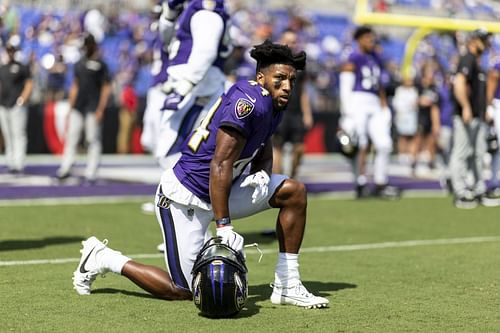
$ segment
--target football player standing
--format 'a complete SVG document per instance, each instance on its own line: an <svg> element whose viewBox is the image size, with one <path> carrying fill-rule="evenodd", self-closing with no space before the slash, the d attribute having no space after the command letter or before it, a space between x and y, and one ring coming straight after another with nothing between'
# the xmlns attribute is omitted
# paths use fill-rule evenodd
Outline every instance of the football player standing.
<svg viewBox="0 0 500 333"><path fill-rule="evenodd" d="M340 93L342 113L341 125L343 130L356 136L358 141L359 149L357 157L353 162L353 169L355 170L356 194L358 198L368 196L366 170L366 162L370 140L375 149L374 169L375 195L385 198L393 199L399 197L400 191L395 187L388 185L388 170L390 154L392 150L392 141L390 133L391 123L391 115L381 83L381 76L383 68L383 62L375 51L375 35L370 26L359 26L354 33L354 38L358 45L358 49L350 54L347 61L342 67L340 77Z"/></svg>
<svg viewBox="0 0 500 333"><path fill-rule="evenodd" d="M480 205L494 207L500 205L500 199L497 194L487 189L483 171L483 157L487 152L486 137L486 128L487 90L486 74L480 63L481 57L490 45L491 33L483 29L479 29L472 32L469 36L466 43L467 52L460 57L453 81L454 113L453 122L453 142L450 159L451 178L454 194L454 206L461 209L472 209Z"/></svg>
<svg viewBox="0 0 500 333"><path fill-rule="evenodd" d="M6 163L8 168L8 172L14 174L22 173L24 168L27 145L26 127L28 116L28 112L27 108L29 97L31 94L33 83L31 70L29 66L20 62L16 58L16 54L19 50L19 44L16 34L7 41L5 48L7 55L7 62L0 66L0 126L5 144Z"/></svg>
<svg viewBox="0 0 500 333"><path fill-rule="evenodd" d="M304 70L306 57L303 51L295 54L285 45L274 44L267 40L253 49L251 55L257 62L256 81L239 81L213 105L200 125L185 142L181 157L174 167L164 171L156 196L156 212L166 246L165 257L168 272L154 266L141 264L109 248L93 236L83 242L82 257L73 278L73 284L79 294L89 294L92 283L97 275L110 271L123 275L154 296L165 299L192 299L191 271L196 258L205 241L205 234L211 222L215 220L217 233L224 243L237 251L243 251L244 238L233 230L232 220L252 215L270 208L278 208L276 227L279 244L279 253L275 273L271 302L275 304L288 304L308 308L319 308L328 306L329 301L325 298L313 295L303 286L300 278L298 256L305 230L307 195L304 184L280 174L272 174L272 150L271 137L281 120L294 86L297 70Z"/></svg>
<svg viewBox="0 0 500 333"><path fill-rule="evenodd" d="M148 93L148 103L145 114L145 127L140 142L148 150L153 152L163 170L172 167L180 156L182 143L204 116L210 107L224 91L226 78L222 70L225 60L232 50L228 33L228 24L229 16L226 11L224 0L211 0L207 1L197 0L188 1L180 0L170 0L163 3L162 13L159 18L160 48L160 56L161 62L159 72L155 76L154 85ZM150 203L146 203L141 206L144 212L154 212L154 206ZM165 248L161 243L157 248L162 252Z"/></svg>
<svg viewBox="0 0 500 333"><path fill-rule="evenodd" d="M77 148L84 127L87 145L87 165L85 171L85 178L88 183L95 183L102 151L101 130L105 112L111 93L111 78L108 67L101 57L97 43L93 35L87 33L84 37L83 44L84 56L74 65L74 77L68 96L70 107L67 134L61 165L57 171L57 178L61 180L68 178L76 158Z"/></svg>
<svg viewBox="0 0 500 333"><path fill-rule="evenodd" d="M226 80L222 67L231 50L228 28L228 16L223 0L209 0L175 1L169 0L163 16L175 21L175 29L174 34L168 46L168 65L166 66L167 78L162 87L164 98L161 106L162 112L162 117L155 149L155 154L163 170L170 167L179 159L182 143L207 112L209 108L224 91Z"/></svg>

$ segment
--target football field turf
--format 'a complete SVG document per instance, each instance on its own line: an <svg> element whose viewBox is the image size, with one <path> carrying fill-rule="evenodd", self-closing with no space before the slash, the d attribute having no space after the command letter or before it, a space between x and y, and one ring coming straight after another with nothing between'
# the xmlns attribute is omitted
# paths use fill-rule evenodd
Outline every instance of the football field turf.
<svg viewBox="0 0 500 333"><path fill-rule="evenodd" d="M316 197L309 200L308 221L300 262L302 280L308 289L330 300L330 309L308 310L287 306L274 306L268 299L271 292L269 285L273 278L277 244L272 237L260 235L262 231L274 227L276 211L270 210L253 217L235 222L237 230L245 236L246 243L257 242L265 254L259 264L256 250L247 250L249 297L245 308L236 318L216 320L202 318L191 301L171 302L154 299L124 278L108 273L105 278L97 277L91 296L79 296L72 288L72 274L79 260L80 241L91 235L109 239L110 246L145 263L164 266L163 257L154 250L161 237L155 217L140 213L140 200L115 203L48 205L0 206L0 332L230 332L418 332L491 332L500 330L500 208L480 208L469 211L454 209L449 198L404 198L396 203L373 200L360 201Z"/></svg>

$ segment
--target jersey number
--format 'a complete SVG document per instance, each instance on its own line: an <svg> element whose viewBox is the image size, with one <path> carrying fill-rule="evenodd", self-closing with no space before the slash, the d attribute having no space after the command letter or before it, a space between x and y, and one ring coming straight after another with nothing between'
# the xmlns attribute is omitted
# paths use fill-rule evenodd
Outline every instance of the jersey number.
<svg viewBox="0 0 500 333"><path fill-rule="evenodd" d="M210 134L208 127L213 118L215 113L220 106L222 101L220 96L215 103L210 109L198 128L194 132L190 139L189 138L188 147L195 153L198 149L202 142L207 140Z"/></svg>
<svg viewBox="0 0 500 333"><path fill-rule="evenodd" d="M381 72L379 67L373 67L371 68L367 66L362 66L361 68L362 80L362 86L365 90L378 89L378 88L380 77Z"/></svg>
<svg viewBox="0 0 500 333"><path fill-rule="evenodd" d="M261 93L263 97L264 95L264 97L269 95L269 91L261 86L259 86L261 89ZM255 86L259 85L257 84L259 83L253 80L249 80L250 85Z"/></svg>

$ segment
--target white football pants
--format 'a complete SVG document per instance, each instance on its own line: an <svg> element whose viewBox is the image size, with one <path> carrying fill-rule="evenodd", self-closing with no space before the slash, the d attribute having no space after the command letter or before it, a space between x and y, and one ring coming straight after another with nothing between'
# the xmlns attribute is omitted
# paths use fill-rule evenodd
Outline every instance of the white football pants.
<svg viewBox="0 0 500 333"><path fill-rule="evenodd" d="M377 184L386 184L388 181L388 170L390 154L392 150L392 141L390 133L391 125L391 113L382 110L379 97L371 93L357 92L352 92L350 109L347 116L352 117L354 125L354 129L358 137L360 148L367 148L370 139L375 149L374 170L374 182Z"/></svg>
<svg viewBox="0 0 500 333"><path fill-rule="evenodd" d="M160 128L157 139L156 156L160 165L163 170L173 167L180 157L180 150L172 151L173 147L181 144L184 140L201 122L210 108L224 91L224 87L220 87L216 94L202 98L193 96L190 94L183 100L181 108L176 111L166 110L162 111L162 115Z"/></svg>
<svg viewBox="0 0 500 333"><path fill-rule="evenodd" d="M15 106L8 108L0 106L0 127L3 135L5 146L6 164L9 169L13 170L22 171L24 167L27 145L26 124L27 126L27 108L23 106Z"/></svg>
<svg viewBox="0 0 500 333"><path fill-rule="evenodd" d="M174 282L178 287L188 290L191 288L191 271L196 258L205 241L206 232L214 217L210 205L201 201L185 188L176 178L170 169L164 172L161 183L158 188L155 203L156 216L161 228L165 246L164 256L167 267ZM253 205L252 201L253 187L239 187L248 174L244 174L233 182L229 199L229 207L230 215L233 220L253 215L270 208L269 201L279 186L289 177L273 173L270 178L268 196L263 200ZM177 203L173 196L179 196L178 201L191 202L188 204ZM270 221L273 226L275 221ZM203 203L198 205L194 202ZM167 202L166 197L170 197Z"/></svg>
<svg viewBox="0 0 500 333"><path fill-rule="evenodd" d="M91 180L96 180L98 168L100 160L102 148L101 139L101 124L97 122L95 112L88 112L84 115L76 110L71 110L69 114L68 125L65 141L63 157L61 165L58 171L58 175L63 175L69 173L76 159L77 149L81 134L85 125L85 137L87 145L87 163L85 171L85 178Z"/></svg>
<svg viewBox="0 0 500 333"><path fill-rule="evenodd" d="M161 85L157 85L148 89L146 107L143 120L143 128L140 140L142 147L150 153L154 153L156 149L159 137L162 114L161 109L165 101L166 95L161 89Z"/></svg>

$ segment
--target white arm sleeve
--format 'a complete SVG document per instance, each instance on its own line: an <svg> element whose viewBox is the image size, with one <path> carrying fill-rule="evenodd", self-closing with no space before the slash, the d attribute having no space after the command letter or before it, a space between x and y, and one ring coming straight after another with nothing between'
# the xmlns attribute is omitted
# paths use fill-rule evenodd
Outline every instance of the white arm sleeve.
<svg viewBox="0 0 500 333"><path fill-rule="evenodd" d="M219 43L222 37L224 30L224 23L221 17L217 14L211 11L205 10L201 10L194 14L190 24L193 42L192 49L187 64L182 74L184 79L196 84L203 78L216 59L218 54Z"/></svg>
<svg viewBox="0 0 500 333"><path fill-rule="evenodd" d="M339 88L340 94L341 110L341 114L344 115L348 114L351 110L349 108L349 104L350 96L354 87L355 81L355 73L348 71L344 71L340 73L339 80L340 87Z"/></svg>
<svg viewBox="0 0 500 333"><path fill-rule="evenodd" d="M171 21L162 16L161 15L158 21L159 32L163 42L167 45L169 44L171 40L174 35L175 29L175 21Z"/></svg>

